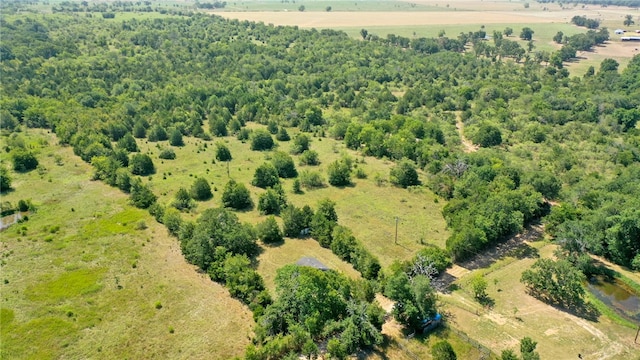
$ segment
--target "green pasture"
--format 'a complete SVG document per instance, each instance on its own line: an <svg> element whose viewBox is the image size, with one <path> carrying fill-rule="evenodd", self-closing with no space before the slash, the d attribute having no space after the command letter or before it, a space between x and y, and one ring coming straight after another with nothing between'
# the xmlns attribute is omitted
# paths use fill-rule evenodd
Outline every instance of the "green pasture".
<svg viewBox="0 0 640 360"><path fill-rule="evenodd" d="M352 1L348 0L336 1L318 1L275 0L271 1L227 1L227 5L223 8L215 9L214 12L227 11L279 11L298 12L301 5L304 6L304 12L311 12L326 11L329 6L332 12L340 11L345 12L384 11L448 11L447 7L443 5L442 7L401 1L391 1L387 0L379 1Z"/></svg>

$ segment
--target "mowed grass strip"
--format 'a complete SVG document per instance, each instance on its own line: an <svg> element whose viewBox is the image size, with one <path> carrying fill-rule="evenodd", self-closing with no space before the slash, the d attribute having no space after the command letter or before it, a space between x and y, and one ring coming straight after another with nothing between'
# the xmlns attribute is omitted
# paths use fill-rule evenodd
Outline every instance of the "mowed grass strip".
<svg viewBox="0 0 640 360"><path fill-rule="evenodd" d="M250 339L253 321L248 308L229 296L225 288L211 281L184 260L176 240L145 211L130 207L127 195L98 181L89 181L93 169L73 154L71 148L57 146L55 137L47 131L30 129L20 134L26 143L33 144L41 166L39 170L21 174L11 173L14 191L3 194L3 200L14 204L20 199L31 199L38 209L27 221L13 226L1 233L0 240L2 270L1 274L0 325L0 359L109 358L161 358L182 359L205 358L227 359L242 355ZM8 155L4 152L0 157L3 162L7 161Z"/></svg>

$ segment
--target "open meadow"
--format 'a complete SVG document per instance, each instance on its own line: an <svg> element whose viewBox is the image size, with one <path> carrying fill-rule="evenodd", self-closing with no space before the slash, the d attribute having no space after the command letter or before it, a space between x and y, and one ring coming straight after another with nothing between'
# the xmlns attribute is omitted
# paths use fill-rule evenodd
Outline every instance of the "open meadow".
<svg viewBox="0 0 640 360"><path fill-rule="evenodd" d="M58 146L55 136L45 131L30 131L17 135L38 153L40 169L23 174L14 174L13 191L2 195L2 201L16 202L20 199L30 199L37 208L27 221L16 224L0 233L2 261L0 357L4 359L115 358L165 358L182 359L207 358L227 359L243 353L252 333L252 319L250 311L238 301L230 297L226 289L202 274L184 260L176 240L145 211L128 205L128 197L118 190L98 181L90 181L93 169L74 155L71 148Z"/></svg>

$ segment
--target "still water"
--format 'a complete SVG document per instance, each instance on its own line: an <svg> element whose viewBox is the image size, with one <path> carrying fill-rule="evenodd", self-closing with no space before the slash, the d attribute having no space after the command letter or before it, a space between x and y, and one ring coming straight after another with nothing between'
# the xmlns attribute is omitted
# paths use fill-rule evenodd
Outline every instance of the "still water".
<svg viewBox="0 0 640 360"><path fill-rule="evenodd" d="M623 283L617 279L609 281L602 277L593 277L588 283L589 290L599 299L623 317L635 323L640 325L640 298L635 294Z"/></svg>

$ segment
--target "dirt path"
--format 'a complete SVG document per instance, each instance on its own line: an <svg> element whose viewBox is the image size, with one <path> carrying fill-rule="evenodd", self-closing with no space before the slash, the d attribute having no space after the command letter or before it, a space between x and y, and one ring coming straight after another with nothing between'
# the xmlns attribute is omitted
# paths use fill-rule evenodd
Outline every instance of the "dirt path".
<svg viewBox="0 0 640 360"><path fill-rule="evenodd" d="M473 144L469 139L465 137L464 132L464 124L458 111L456 114L456 128L458 132L463 146L463 150L465 153L469 153L477 151L479 147L478 146Z"/></svg>

